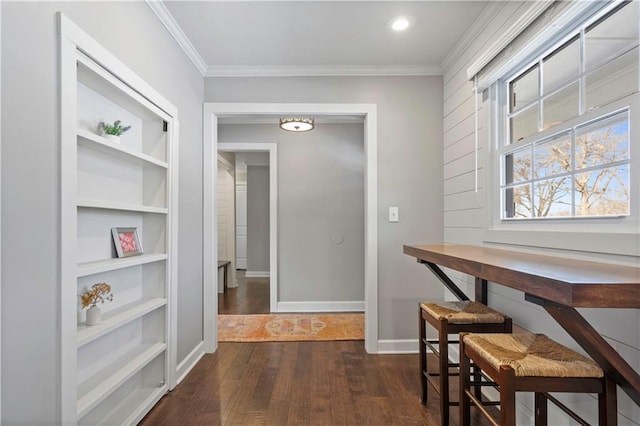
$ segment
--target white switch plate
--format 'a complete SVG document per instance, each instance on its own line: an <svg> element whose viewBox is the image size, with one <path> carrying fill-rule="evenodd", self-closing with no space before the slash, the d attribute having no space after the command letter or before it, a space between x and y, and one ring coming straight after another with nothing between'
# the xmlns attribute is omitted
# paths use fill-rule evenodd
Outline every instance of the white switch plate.
<svg viewBox="0 0 640 426"><path fill-rule="evenodd" d="M399 220L399 211L398 207L389 207L389 222L398 222Z"/></svg>

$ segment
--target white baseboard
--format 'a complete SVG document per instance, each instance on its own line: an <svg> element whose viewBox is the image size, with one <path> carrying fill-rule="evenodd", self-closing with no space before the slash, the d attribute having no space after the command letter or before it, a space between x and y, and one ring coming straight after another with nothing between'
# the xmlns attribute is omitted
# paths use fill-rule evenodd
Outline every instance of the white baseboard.
<svg viewBox="0 0 640 426"><path fill-rule="evenodd" d="M311 302L281 302L283 301L277 303L277 313L290 312L364 312L364 301L333 301Z"/></svg>
<svg viewBox="0 0 640 426"><path fill-rule="evenodd" d="M245 273L245 277L248 278L266 278L270 277L270 271L251 271L247 270Z"/></svg>
<svg viewBox="0 0 640 426"><path fill-rule="evenodd" d="M400 339L396 340L378 340L378 354L411 354L419 352L418 339L405 339L403 340Z"/></svg>
<svg viewBox="0 0 640 426"><path fill-rule="evenodd" d="M193 368L197 363L205 354L204 347L204 342L200 342L185 358L179 365L178 363L176 374L177 378L176 385L180 383Z"/></svg>

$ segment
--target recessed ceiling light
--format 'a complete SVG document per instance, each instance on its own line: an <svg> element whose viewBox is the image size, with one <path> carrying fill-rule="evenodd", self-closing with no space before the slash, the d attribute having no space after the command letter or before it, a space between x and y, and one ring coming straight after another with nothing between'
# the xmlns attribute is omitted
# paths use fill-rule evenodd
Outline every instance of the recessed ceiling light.
<svg viewBox="0 0 640 426"><path fill-rule="evenodd" d="M412 16L399 16L390 20L387 24L388 27L394 31L399 32L406 31L414 24L415 20Z"/></svg>

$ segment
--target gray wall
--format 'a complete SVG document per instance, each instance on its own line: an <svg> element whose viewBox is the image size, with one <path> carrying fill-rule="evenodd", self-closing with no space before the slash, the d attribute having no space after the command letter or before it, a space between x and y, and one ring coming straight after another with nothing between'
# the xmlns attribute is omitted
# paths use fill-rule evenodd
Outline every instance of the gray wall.
<svg viewBox="0 0 640 426"><path fill-rule="evenodd" d="M57 399L59 380L58 314L59 238L59 188L58 93L56 11L61 11L173 103L179 109L180 127L180 190L179 235L178 362L202 340L202 160L201 156L203 79L147 5L143 2L48 2L34 3L2 2L2 285L2 424L50 424L58 420Z"/></svg>
<svg viewBox="0 0 640 426"><path fill-rule="evenodd" d="M270 249L269 238L270 234L269 223L270 216L269 211L270 207L269 198L269 166L249 166L247 169L247 272L265 272L270 270Z"/></svg>
<svg viewBox="0 0 640 426"><path fill-rule="evenodd" d="M279 265L278 300L286 302L364 301L364 174L364 137L362 124L318 124L312 132L294 133L281 131L274 120L274 125L222 125L219 130L219 140L226 142L278 142L278 231ZM249 239L249 270L253 269L251 261L252 229L249 221L248 235ZM340 235L344 240L338 245L331 240L334 235ZM250 222L252 206L248 202L248 217ZM248 190L250 200L252 188L249 181Z"/></svg>
<svg viewBox="0 0 640 426"><path fill-rule="evenodd" d="M378 121L378 251L379 339L416 339L416 313L419 300L442 296L441 287L429 271L417 264L414 259L402 254L402 245L408 243L440 243L443 237L442 196L442 77L329 77L271 78L205 78L205 101L210 102L273 102L336 103L377 103ZM388 206L400 206L400 223L387 223Z"/></svg>

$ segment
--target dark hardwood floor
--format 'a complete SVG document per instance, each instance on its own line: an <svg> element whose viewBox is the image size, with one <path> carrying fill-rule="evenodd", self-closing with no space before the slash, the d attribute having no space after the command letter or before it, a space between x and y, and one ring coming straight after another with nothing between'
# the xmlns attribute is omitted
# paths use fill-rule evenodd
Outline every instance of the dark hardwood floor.
<svg viewBox="0 0 640 426"><path fill-rule="evenodd" d="M430 387L428 406L423 406L420 401L419 367L418 354L398 355L371 355L366 353L363 341L220 343L216 353L205 355L181 383L161 400L142 421L140 425L275 425L420 425L435 426L440 424L438 394ZM240 285L219 296L219 314L248 314L269 313L269 279L247 279L239 275ZM457 400L457 380L452 380L452 399ZM486 421L472 417L473 426L488 425ZM458 414L454 406L450 424L457 425Z"/></svg>
<svg viewBox="0 0 640 426"><path fill-rule="evenodd" d="M372 355L365 353L363 341L329 342L220 343L216 353L205 355L179 386L162 399L142 421L142 425L427 425L439 425L438 395L431 388L427 407L420 403L418 355ZM489 424L477 418L472 418L472 425ZM451 424L456 426L458 417L454 407Z"/></svg>
<svg viewBox="0 0 640 426"><path fill-rule="evenodd" d="M270 313L270 285L269 278L245 278L244 271L237 271L238 287L234 288L228 288L224 294L218 294L218 314L236 315L265 314Z"/></svg>

